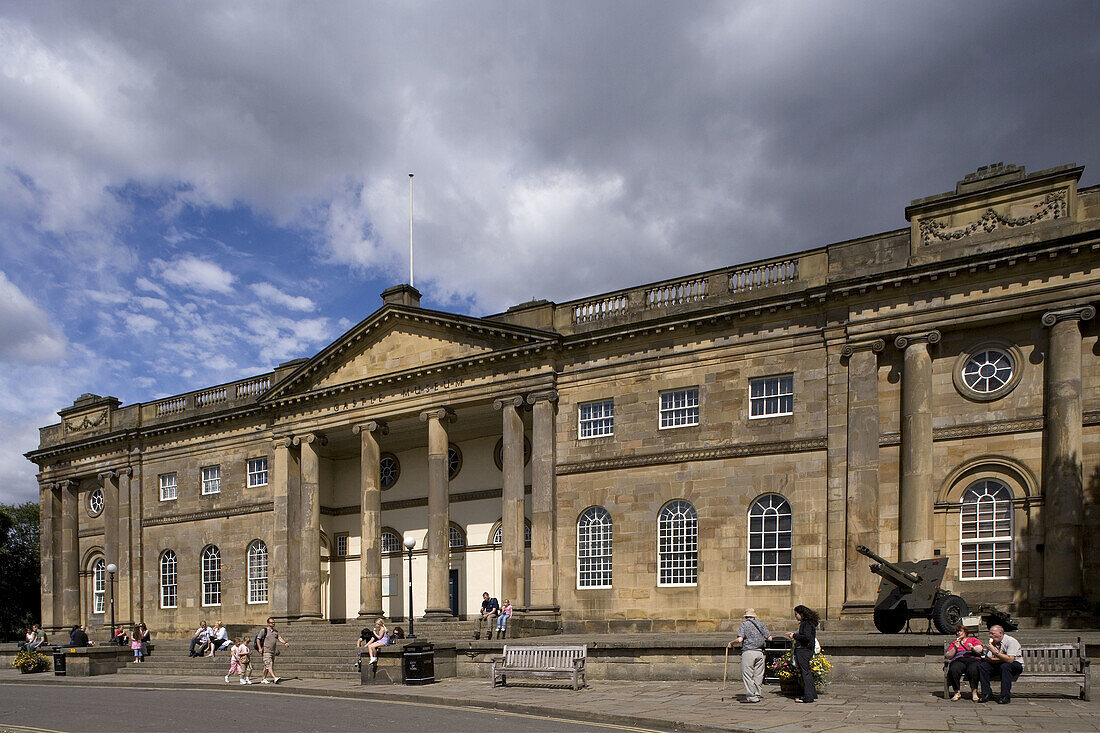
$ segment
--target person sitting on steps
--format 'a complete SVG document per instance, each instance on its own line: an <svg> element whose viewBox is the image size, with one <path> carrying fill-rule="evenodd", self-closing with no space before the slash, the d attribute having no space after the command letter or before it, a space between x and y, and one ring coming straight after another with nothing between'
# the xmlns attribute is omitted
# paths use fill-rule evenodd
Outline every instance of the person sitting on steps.
<svg viewBox="0 0 1100 733"><path fill-rule="evenodd" d="M496 626L497 636L498 639L505 639L507 631L507 625L513 613L513 608L509 599L505 599L503 608L497 618Z"/></svg>
<svg viewBox="0 0 1100 733"><path fill-rule="evenodd" d="M488 639L492 640L492 632L496 618L500 611L500 606L498 600L487 592L483 592L483 599L477 625L477 629L474 635L474 639L480 639L483 626L488 619Z"/></svg>

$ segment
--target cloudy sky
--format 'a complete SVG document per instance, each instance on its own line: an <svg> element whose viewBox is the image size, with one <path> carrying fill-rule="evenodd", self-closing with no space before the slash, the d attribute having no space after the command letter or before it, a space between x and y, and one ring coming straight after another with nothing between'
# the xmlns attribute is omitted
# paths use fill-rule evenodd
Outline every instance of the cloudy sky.
<svg viewBox="0 0 1100 733"><path fill-rule="evenodd" d="M408 172L416 172L416 282L427 306L483 316L536 296L558 301L905 226L902 209L911 199L948 190L959 177L983 164L1004 160L1037 169L1069 162L1088 164L1084 184L1100 182L1100 112L1096 90L1100 56L1100 2L570 2L62 2L8 0L0 6L0 502L36 498L35 468L20 455L37 445L37 430L84 391L143 401L267 370L283 360L310 355L379 306L379 292L408 278Z"/></svg>

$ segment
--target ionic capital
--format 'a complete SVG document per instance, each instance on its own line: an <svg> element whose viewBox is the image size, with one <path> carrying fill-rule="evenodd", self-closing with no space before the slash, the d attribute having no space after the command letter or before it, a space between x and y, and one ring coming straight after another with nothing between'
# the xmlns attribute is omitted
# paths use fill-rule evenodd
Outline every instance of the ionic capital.
<svg viewBox="0 0 1100 733"><path fill-rule="evenodd" d="M107 481L113 479L117 477L117 472L113 470L105 470L97 473L97 477L100 481L105 483Z"/></svg>
<svg viewBox="0 0 1100 733"><path fill-rule="evenodd" d="M381 435L387 435L389 431L388 423L381 420L372 420L366 422L354 425L352 429L354 434L367 433L377 433Z"/></svg>
<svg viewBox="0 0 1100 733"><path fill-rule="evenodd" d="M526 399L527 403L533 405L538 402L545 401L553 403L557 402L559 398L558 392L554 389L550 389L529 394Z"/></svg>
<svg viewBox="0 0 1100 733"><path fill-rule="evenodd" d="M129 466L116 470L117 476L122 477L132 478L133 474L133 468Z"/></svg>
<svg viewBox="0 0 1100 733"><path fill-rule="evenodd" d="M281 436L273 439L272 445L274 449L288 449L293 446L294 442L292 436Z"/></svg>
<svg viewBox="0 0 1100 733"><path fill-rule="evenodd" d="M1071 320L1087 321L1092 319L1096 314L1096 308L1091 305L1087 305L1047 312L1041 318L1041 323L1046 327L1051 327L1060 321Z"/></svg>
<svg viewBox="0 0 1100 733"><path fill-rule="evenodd" d="M905 350L909 345L924 344L932 345L938 343L941 339L941 333L937 330L930 330L930 331L901 335L897 336L894 341L895 348Z"/></svg>
<svg viewBox="0 0 1100 733"><path fill-rule="evenodd" d="M501 410L507 406L511 406L517 409L521 409L525 404L523 396L517 396L498 398L493 401L493 407L497 410Z"/></svg>
<svg viewBox="0 0 1100 733"><path fill-rule="evenodd" d="M859 341L850 341L845 343L841 350L842 357L851 357L854 353L868 350L876 354L885 350L885 341L881 338Z"/></svg>
<svg viewBox="0 0 1100 733"><path fill-rule="evenodd" d="M458 419L453 409L445 406L424 411L420 413L420 420L424 422L431 420L445 421L452 423Z"/></svg>
<svg viewBox="0 0 1100 733"><path fill-rule="evenodd" d="M61 491L74 488L77 484L77 482L67 479L56 482L54 485L55 488Z"/></svg>
<svg viewBox="0 0 1100 733"><path fill-rule="evenodd" d="M319 432L311 432L301 435L295 436L293 440L294 445L310 444L317 443L321 446L327 445L327 436Z"/></svg>

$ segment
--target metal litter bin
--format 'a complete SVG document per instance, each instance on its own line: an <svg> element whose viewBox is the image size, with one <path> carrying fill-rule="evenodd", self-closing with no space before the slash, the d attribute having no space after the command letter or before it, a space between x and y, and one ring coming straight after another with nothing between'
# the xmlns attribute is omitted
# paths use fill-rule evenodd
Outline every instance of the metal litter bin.
<svg viewBox="0 0 1100 733"><path fill-rule="evenodd" d="M54 674L57 676L66 676L66 662L63 649L59 648L54 648L53 655L53 660Z"/></svg>
<svg viewBox="0 0 1100 733"><path fill-rule="evenodd" d="M402 682L407 685L420 685L435 683L434 670L434 645L425 641L413 641L404 646L402 653Z"/></svg>

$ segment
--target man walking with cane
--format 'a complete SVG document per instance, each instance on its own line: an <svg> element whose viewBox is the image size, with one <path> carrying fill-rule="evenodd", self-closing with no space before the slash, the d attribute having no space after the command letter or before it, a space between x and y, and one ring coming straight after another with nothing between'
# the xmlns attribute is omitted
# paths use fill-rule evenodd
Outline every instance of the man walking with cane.
<svg viewBox="0 0 1100 733"><path fill-rule="evenodd" d="M746 695L744 703L757 703L762 701L762 686L765 668L764 649L766 641L771 640L771 636L766 626L757 620L755 610L749 607L744 614L744 620L739 626L738 637L727 645L727 649L732 648L735 643L742 643L741 661L743 682Z"/></svg>

